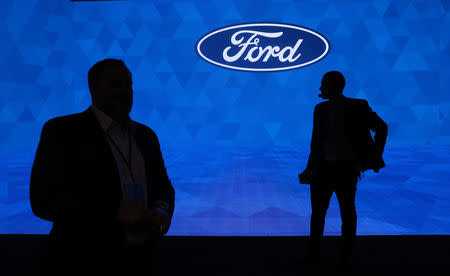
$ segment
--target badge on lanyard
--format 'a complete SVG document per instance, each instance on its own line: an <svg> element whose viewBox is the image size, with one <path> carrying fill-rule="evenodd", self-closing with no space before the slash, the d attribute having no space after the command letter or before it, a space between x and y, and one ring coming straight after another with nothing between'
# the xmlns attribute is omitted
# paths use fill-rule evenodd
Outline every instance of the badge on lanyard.
<svg viewBox="0 0 450 276"><path fill-rule="evenodd" d="M124 186L126 190L125 195L124 195L126 200L138 202L144 206L146 206L145 201L145 183L141 182L135 182L125 181Z"/></svg>

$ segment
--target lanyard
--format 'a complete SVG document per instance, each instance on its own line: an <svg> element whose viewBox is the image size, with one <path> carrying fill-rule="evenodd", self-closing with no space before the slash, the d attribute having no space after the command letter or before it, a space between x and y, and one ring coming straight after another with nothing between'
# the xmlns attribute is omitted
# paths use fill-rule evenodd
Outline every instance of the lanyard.
<svg viewBox="0 0 450 276"><path fill-rule="evenodd" d="M125 163L127 167L131 177L133 181L133 183L135 183L135 179L131 168L131 149L132 151L131 142L131 136L130 132L129 125L127 125L128 136L129 152L129 156L128 160L130 161L127 161L123 154L117 145L109 135L105 132L106 137L110 140L119 153L121 157Z"/></svg>

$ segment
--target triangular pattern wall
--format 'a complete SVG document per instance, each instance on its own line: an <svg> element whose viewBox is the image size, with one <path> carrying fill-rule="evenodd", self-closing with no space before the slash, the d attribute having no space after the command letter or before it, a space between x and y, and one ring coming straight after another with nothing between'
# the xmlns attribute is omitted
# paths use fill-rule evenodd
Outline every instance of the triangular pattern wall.
<svg viewBox="0 0 450 276"><path fill-rule="evenodd" d="M318 96L321 77L326 71L337 70L343 72L347 80L345 96L368 99L371 106L389 125L388 145L409 145L450 144L450 35L450 0L378 0L356 1L293 0L175 1L144 1L80 2L45 0L1 1L0 46L1 55L0 68L0 153L35 151L43 123L53 117L84 111L91 102L87 84L87 70L97 61L106 57L122 58L133 73L135 103L131 115L133 119L149 126L157 132L162 145L290 146L304 147L309 145L314 105L321 101ZM199 58L194 49L196 41L209 31L231 24L263 21L291 23L314 29L327 37L331 44L331 50L323 60L310 66L295 70L272 73L256 73L233 71L212 65Z"/></svg>

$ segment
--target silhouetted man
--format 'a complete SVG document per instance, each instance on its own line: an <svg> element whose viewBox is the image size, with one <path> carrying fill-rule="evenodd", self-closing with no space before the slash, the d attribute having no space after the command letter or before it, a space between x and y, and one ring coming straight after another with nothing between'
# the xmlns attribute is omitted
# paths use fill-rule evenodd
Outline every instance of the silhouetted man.
<svg viewBox="0 0 450 276"><path fill-rule="evenodd" d="M383 120L373 112L366 100L349 98L343 95L345 80L344 76L338 71L330 71L323 76L320 89L323 93L318 96L327 100L316 105L314 110L313 129L311 143L311 149L306 169L299 176L300 183L310 183L311 203L312 209L310 231L310 242L305 262L318 262L320 254L320 239L323 234L326 214L332 194L335 192L339 203L342 225L341 229L344 242L342 257L342 261L347 262L351 256L354 240L356 235L357 217L355 206L355 198L357 182L362 172L372 168L376 173L385 166L382 156L387 136L387 126ZM370 130L375 132L373 140Z"/></svg>
<svg viewBox="0 0 450 276"><path fill-rule="evenodd" d="M49 235L48 254L43 266L44 272L55 272L62 276L68 273L94 272L115 273L122 271L128 275L143 269L146 275L150 269L150 250L155 238L168 232L173 213L175 192L167 174L156 134L148 127L132 120L129 116L133 102L132 75L122 60L106 59L96 63L88 72L88 83L93 104L83 112L51 119L44 124L32 169L30 183L30 200L33 213L38 217L53 222L53 226Z"/></svg>

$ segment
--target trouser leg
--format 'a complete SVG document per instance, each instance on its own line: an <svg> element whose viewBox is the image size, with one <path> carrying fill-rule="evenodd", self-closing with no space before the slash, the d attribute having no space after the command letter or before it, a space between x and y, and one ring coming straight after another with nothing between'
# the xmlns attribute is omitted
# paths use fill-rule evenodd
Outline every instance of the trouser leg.
<svg viewBox="0 0 450 276"><path fill-rule="evenodd" d="M341 234L343 237L343 254L346 256L350 256L353 250L357 227L357 215L356 211L355 202L357 180L357 176L348 176L341 181L336 188L335 192L339 203L341 218L342 222L341 229Z"/></svg>
<svg viewBox="0 0 450 276"><path fill-rule="evenodd" d="M319 180L314 182L310 185L311 199L311 210L312 208L310 227L310 238L309 249L310 253L317 254L320 252L320 241L324 231L325 220L326 214L333 191L331 187L327 181Z"/></svg>

